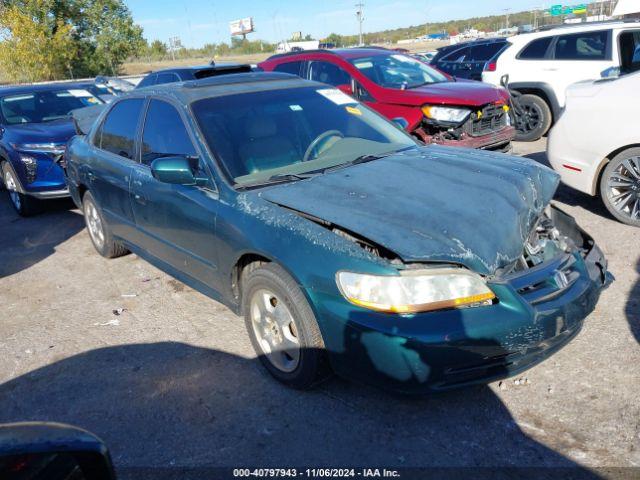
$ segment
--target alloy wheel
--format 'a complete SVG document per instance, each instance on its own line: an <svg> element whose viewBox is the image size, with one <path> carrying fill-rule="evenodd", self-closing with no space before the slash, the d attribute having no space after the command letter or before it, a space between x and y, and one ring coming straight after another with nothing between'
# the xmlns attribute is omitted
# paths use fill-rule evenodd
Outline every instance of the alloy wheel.
<svg viewBox="0 0 640 480"><path fill-rule="evenodd" d="M518 130L524 133L532 132L539 127L541 120L541 113L535 105L526 104L521 106L522 112L518 124Z"/></svg>
<svg viewBox="0 0 640 480"><path fill-rule="evenodd" d="M250 302L250 316L254 334L263 353L273 366L284 372L293 372L300 362L300 342L295 321L290 311L282 300L274 293L265 289L259 289L253 295Z"/></svg>
<svg viewBox="0 0 640 480"><path fill-rule="evenodd" d="M19 192L17 190L17 185L16 181L11 173L12 172L7 172L5 176L5 185L9 193L10 198L16 210L20 211L22 204Z"/></svg>
<svg viewBox="0 0 640 480"><path fill-rule="evenodd" d="M92 202L87 202L85 209L85 214L88 231L93 241L99 249L103 247L105 239L105 236L101 218L95 206Z"/></svg>
<svg viewBox="0 0 640 480"><path fill-rule="evenodd" d="M621 214L635 221L640 220L640 157L635 156L625 159L614 169L607 180L607 195L609 200L615 209Z"/></svg>

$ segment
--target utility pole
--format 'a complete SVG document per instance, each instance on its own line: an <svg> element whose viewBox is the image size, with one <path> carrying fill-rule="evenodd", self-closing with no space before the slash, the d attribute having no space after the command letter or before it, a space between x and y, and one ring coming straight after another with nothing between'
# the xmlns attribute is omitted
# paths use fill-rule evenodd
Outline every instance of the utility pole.
<svg viewBox="0 0 640 480"><path fill-rule="evenodd" d="M181 48L181 42L179 37L175 36L169 38L169 48L171 52L173 62L174 60L175 62L175 53L176 49Z"/></svg>
<svg viewBox="0 0 640 480"><path fill-rule="evenodd" d="M355 5L357 9L356 11L356 15L359 25L359 46L363 46L363 29L364 13L363 11L364 5L361 1Z"/></svg>
<svg viewBox="0 0 640 480"><path fill-rule="evenodd" d="M509 27L509 15L510 9L508 8L503 10L506 12L505 13L505 29L508 29Z"/></svg>

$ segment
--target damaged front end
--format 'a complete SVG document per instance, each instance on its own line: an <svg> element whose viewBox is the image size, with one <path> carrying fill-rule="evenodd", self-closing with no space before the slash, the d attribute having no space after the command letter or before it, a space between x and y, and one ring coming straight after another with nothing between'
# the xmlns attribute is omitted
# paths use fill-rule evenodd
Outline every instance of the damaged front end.
<svg viewBox="0 0 640 480"><path fill-rule="evenodd" d="M511 142L515 136L515 129L511 125L509 106L500 102L485 105L473 110L460 108L436 107L427 105L422 107L424 118L413 134L426 144L433 143L444 145L458 146L496 151L509 151Z"/></svg>
<svg viewBox="0 0 640 480"><path fill-rule="evenodd" d="M405 393L421 393L439 391L493 381L518 374L541 362L560 349L578 334L586 317L592 312L602 291L612 282L613 276L608 272L606 259L592 238L578 227L574 219L551 204L540 217L524 245L521 258L483 278L495 299L457 307L448 306L430 311L395 313L374 311L370 308L336 303L314 292L323 308L321 314L326 329L340 332L337 344L328 338L327 345L334 369L342 375L352 378L367 378L368 382ZM355 243L370 253L384 258L401 272L443 267L442 263L405 263L392 253L370 241L327 223L326 228Z"/></svg>

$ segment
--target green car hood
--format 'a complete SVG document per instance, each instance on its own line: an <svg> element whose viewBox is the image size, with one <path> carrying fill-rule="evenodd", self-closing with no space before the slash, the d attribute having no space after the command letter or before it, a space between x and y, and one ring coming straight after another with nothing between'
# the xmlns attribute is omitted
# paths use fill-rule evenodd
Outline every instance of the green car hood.
<svg viewBox="0 0 640 480"><path fill-rule="evenodd" d="M369 162L348 167L309 179L270 187L259 194L262 198L278 205L313 216L357 234L393 252L406 262L452 262L464 265L478 273L489 275L515 261L522 255L525 242L541 213L553 197L560 179L554 171L529 159L468 149L434 146L426 146Z"/></svg>

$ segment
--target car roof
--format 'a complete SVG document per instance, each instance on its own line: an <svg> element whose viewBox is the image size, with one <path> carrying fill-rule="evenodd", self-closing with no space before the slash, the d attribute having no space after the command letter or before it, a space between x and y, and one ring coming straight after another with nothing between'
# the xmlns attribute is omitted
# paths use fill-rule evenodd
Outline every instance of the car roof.
<svg viewBox="0 0 640 480"><path fill-rule="evenodd" d="M364 57L389 54L398 54L402 52L390 50L383 47L358 47L356 48L322 49L307 50L283 53L274 55L268 58L266 62L283 58L304 58L308 55L315 55L319 54L334 55L349 60Z"/></svg>
<svg viewBox="0 0 640 480"><path fill-rule="evenodd" d="M486 38L466 41L440 47L436 51L440 52L452 50L469 46L473 46L489 44L498 43L506 43L508 40L504 37L495 37L491 38Z"/></svg>
<svg viewBox="0 0 640 480"><path fill-rule="evenodd" d="M225 96L262 91L271 91L294 88L309 87L318 87L331 88L324 84L303 79L296 75L277 72L254 72L250 73L240 73L209 77L203 79L154 85L137 89L122 98L126 98L131 95L146 94L170 96L185 104L206 98Z"/></svg>
<svg viewBox="0 0 640 480"><path fill-rule="evenodd" d="M559 24L556 26L548 27L535 32L524 33L509 37L509 42L520 44L527 43L532 40L539 38L577 33L588 31L596 31L613 29L618 28L625 28L636 29L640 28L640 23L636 22L616 21L607 21L605 22L592 22L576 24Z"/></svg>
<svg viewBox="0 0 640 480"><path fill-rule="evenodd" d="M38 84L20 85L0 86L0 96L2 96L40 92L52 91L64 89L71 89L75 88L80 89L84 88L88 85L92 84L94 82L52 82L54 83Z"/></svg>
<svg viewBox="0 0 640 480"><path fill-rule="evenodd" d="M236 67L241 67L245 68L251 66L247 64L231 63L215 63L217 64L212 64L189 66L170 67L154 71L149 73L164 73L185 72L194 71L211 70L215 70L219 69L221 70L228 69Z"/></svg>

